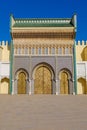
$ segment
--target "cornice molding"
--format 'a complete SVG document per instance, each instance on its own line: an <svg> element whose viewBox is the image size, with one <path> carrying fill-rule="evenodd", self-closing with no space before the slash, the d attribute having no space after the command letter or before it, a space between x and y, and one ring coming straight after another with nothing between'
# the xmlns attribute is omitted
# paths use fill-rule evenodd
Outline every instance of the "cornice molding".
<svg viewBox="0 0 87 130"><path fill-rule="evenodd" d="M14 38L57 38L62 39L60 38L70 39L74 39L74 33L72 32L66 32L68 33L60 32L53 32L45 33L47 32L43 33L38 33L40 32L36 33L21 33L17 32L19 33L13 33L12 36Z"/></svg>

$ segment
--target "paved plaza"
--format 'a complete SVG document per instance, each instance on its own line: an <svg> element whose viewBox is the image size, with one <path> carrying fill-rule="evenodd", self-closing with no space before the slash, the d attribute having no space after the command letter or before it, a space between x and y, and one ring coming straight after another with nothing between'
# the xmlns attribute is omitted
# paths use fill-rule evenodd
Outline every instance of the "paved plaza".
<svg viewBox="0 0 87 130"><path fill-rule="evenodd" d="M70 95L58 95L60 96L52 95L30 95L32 96L26 95L13 95L15 96L7 95L0 95L0 130L87 130L87 96L85 95L80 95L76 96Z"/></svg>

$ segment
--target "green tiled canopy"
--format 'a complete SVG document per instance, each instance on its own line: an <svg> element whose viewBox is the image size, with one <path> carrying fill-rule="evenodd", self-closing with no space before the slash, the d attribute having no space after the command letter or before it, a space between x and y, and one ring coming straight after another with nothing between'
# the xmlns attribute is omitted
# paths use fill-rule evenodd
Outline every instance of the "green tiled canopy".
<svg viewBox="0 0 87 130"><path fill-rule="evenodd" d="M74 26L71 21L71 19L66 18L68 19L63 19L59 18L61 19L57 18L53 18L55 19L49 18L51 19L47 18L49 19L46 18L42 19L39 18L35 19L15 19L15 23L14 23L13 27L73 27Z"/></svg>

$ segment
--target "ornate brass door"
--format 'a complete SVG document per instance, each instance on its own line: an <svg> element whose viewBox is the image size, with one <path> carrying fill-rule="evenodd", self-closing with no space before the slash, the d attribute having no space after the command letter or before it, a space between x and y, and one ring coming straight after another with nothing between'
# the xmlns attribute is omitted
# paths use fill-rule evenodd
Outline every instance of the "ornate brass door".
<svg viewBox="0 0 87 130"><path fill-rule="evenodd" d="M43 83L44 87L43 93L46 94L51 94L52 92L52 85L51 78L52 80L51 76L51 72L49 71L50 70L45 67L43 67L43 71L44 69L43 73L43 77L44 85Z"/></svg>
<svg viewBox="0 0 87 130"><path fill-rule="evenodd" d="M68 94L69 93L68 90L68 86L69 88L68 83L68 74L66 72L62 72L61 75L60 88L60 93L63 94Z"/></svg>
<svg viewBox="0 0 87 130"><path fill-rule="evenodd" d="M24 72L20 72L18 76L18 94L25 94L26 92L26 76Z"/></svg>
<svg viewBox="0 0 87 130"><path fill-rule="evenodd" d="M42 94L43 92L43 67L41 67L37 69L35 75L35 89L34 87L35 94Z"/></svg>
<svg viewBox="0 0 87 130"><path fill-rule="evenodd" d="M43 66L42 66L38 68L35 73L35 89L34 87L35 94L51 94L52 92L52 88L51 77L51 73L47 67Z"/></svg>

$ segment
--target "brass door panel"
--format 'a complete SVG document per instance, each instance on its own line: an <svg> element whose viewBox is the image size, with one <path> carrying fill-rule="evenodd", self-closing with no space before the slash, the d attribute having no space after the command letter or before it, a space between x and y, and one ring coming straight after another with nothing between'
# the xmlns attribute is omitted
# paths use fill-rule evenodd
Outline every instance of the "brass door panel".
<svg viewBox="0 0 87 130"><path fill-rule="evenodd" d="M68 90L68 76L66 72L62 72L61 75L60 88L60 93L63 94L68 94L69 93Z"/></svg>
<svg viewBox="0 0 87 130"><path fill-rule="evenodd" d="M52 92L52 85L51 81L52 77L51 79L51 73L48 68L44 67L43 70L44 68L43 74L44 72L44 78L43 76L44 80L43 78L44 82L44 88L43 93L46 94L51 94Z"/></svg>
<svg viewBox="0 0 87 130"><path fill-rule="evenodd" d="M34 87L35 94L42 94L43 92L43 67L41 67L37 69L35 73L35 89Z"/></svg>
<svg viewBox="0 0 87 130"><path fill-rule="evenodd" d="M18 94L26 94L26 76L24 72L20 72L18 76Z"/></svg>
<svg viewBox="0 0 87 130"><path fill-rule="evenodd" d="M43 66L42 66L38 68L35 73L35 89L34 87L35 94L51 94L51 93L52 89L51 91L52 87L51 78L51 74L48 68L47 68Z"/></svg>

